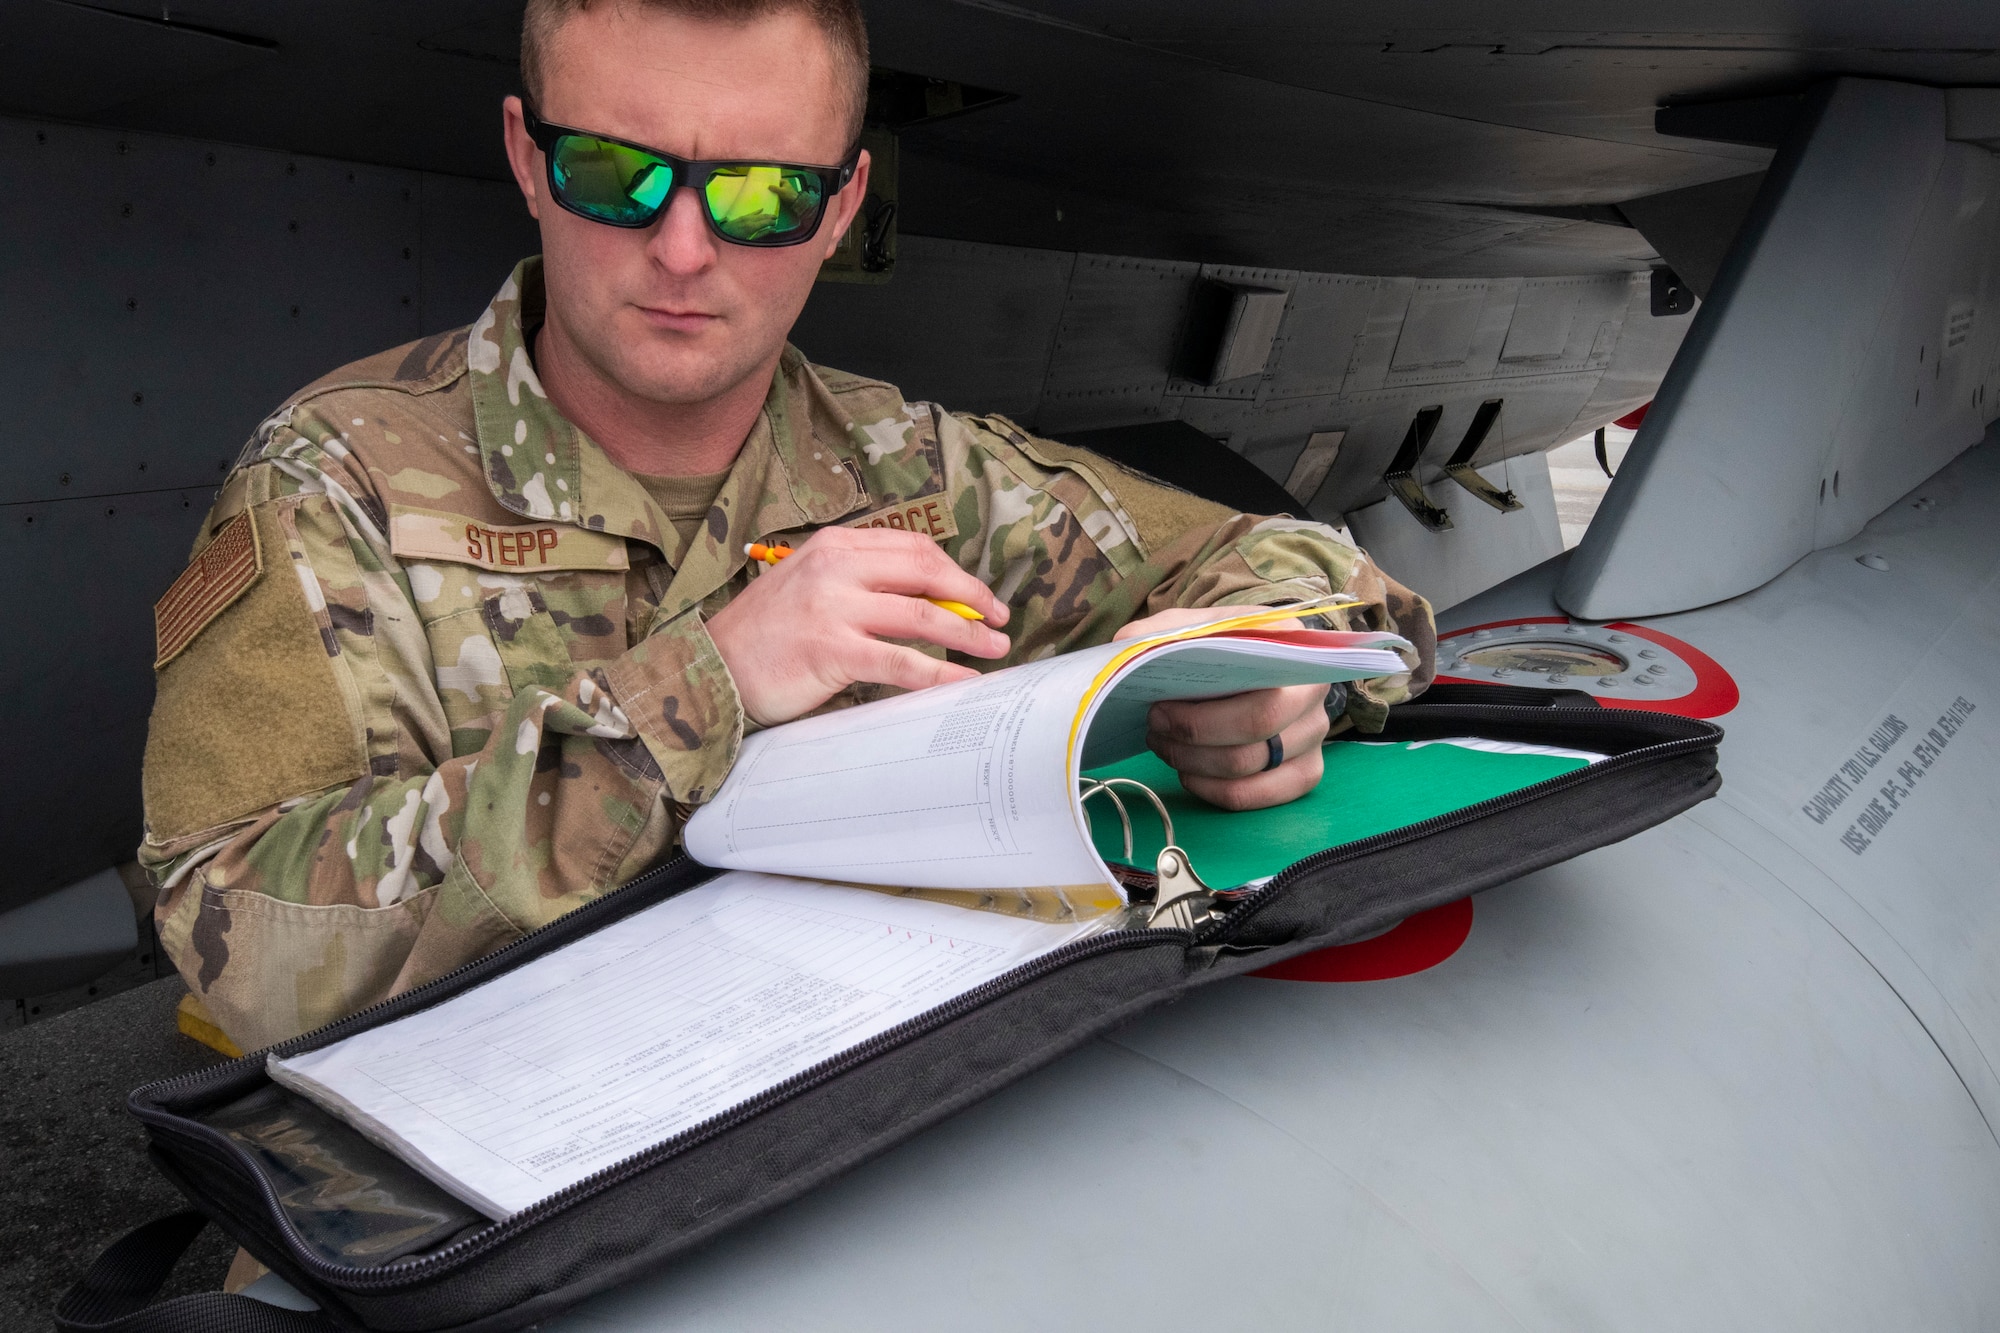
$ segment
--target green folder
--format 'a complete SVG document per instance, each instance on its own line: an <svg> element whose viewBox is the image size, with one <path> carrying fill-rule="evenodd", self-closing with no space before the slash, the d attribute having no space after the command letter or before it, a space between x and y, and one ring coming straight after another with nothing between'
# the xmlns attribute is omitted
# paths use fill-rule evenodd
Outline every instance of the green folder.
<svg viewBox="0 0 2000 1333"><path fill-rule="evenodd" d="M1223 889L1272 875L1314 853L1445 814L1587 766L1586 760L1553 755L1492 753L1443 742L1374 743L1337 740L1324 746L1325 776L1313 792L1286 805L1239 813L1225 812L1186 793L1173 770L1150 752L1087 772L1085 778L1129 777L1146 785L1163 799L1172 817L1177 843L1187 852L1204 883ZM1164 842L1157 812L1142 794L1127 788L1119 792L1133 823L1134 864L1150 870ZM1111 862L1125 860L1120 822L1109 800L1100 794L1085 803L1097 852Z"/></svg>

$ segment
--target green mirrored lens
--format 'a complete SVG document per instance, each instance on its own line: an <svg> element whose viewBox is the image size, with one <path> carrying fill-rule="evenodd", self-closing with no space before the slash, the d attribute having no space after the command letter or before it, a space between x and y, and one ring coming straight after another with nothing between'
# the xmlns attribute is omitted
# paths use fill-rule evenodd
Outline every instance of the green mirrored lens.
<svg viewBox="0 0 2000 1333"><path fill-rule="evenodd" d="M551 162L554 183L566 203L589 216L618 225L648 224L658 213L673 186L672 167L651 154L624 145L581 135L565 135L557 142Z"/></svg>
<svg viewBox="0 0 2000 1333"><path fill-rule="evenodd" d="M717 168L706 183L705 197L712 220L725 235L740 241L768 240L785 236L810 226L817 218L823 201L818 174L772 165L734 164Z"/></svg>

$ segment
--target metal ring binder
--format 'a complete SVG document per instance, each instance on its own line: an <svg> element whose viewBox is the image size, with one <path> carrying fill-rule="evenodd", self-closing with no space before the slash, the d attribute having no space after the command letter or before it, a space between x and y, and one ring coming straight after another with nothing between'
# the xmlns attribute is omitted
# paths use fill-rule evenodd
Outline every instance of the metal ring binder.
<svg viewBox="0 0 2000 1333"><path fill-rule="evenodd" d="M1189 855L1175 844L1173 824L1165 802L1151 788L1132 778L1089 779L1078 797L1080 802L1102 793L1110 799L1118 813L1123 831L1124 858L1128 864L1133 859L1134 845L1129 814L1113 787L1123 786L1137 789L1151 801L1162 822L1165 844L1156 859L1157 889L1148 924L1156 928L1192 929L1214 915L1216 892L1196 874Z"/></svg>

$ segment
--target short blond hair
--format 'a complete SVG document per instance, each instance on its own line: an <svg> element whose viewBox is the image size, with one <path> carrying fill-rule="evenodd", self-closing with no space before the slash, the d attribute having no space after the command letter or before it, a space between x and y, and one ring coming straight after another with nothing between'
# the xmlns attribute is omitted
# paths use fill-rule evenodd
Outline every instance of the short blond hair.
<svg viewBox="0 0 2000 1333"><path fill-rule="evenodd" d="M848 101L850 142L859 135L866 108L869 76L869 46L865 24L858 0L528 0L523 13L520 64L524 86L532 102L539 104L543 88L546 54L557 30L570 18L597 3L627 3L651 10L698 19L729 23L744 23L784 12L799 12L810 18L829 43Z"/></svg>

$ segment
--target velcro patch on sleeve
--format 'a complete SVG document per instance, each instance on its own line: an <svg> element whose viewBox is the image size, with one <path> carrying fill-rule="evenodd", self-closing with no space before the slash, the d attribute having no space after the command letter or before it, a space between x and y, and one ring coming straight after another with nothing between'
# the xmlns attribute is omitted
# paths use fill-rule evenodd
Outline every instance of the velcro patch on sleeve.
<svg viewBox="0 0 2000 1333"><path fill-rule="evenodd" d="M555 523L518 526L490 526L464 517L394 506L390 514L391 551L397 558L471 565L492 571L525 573L564 570L626 570L630 558L623 537Z"/></svg>
<svg viewBox="0 0 2000 1333"><path fill-rule="evenodd" d="M155 605L156 635L156 669L163 666L184 650L213 619L243 595L256 581L262 569L262 552L255 526L246 512L229 520Z"/></svg>
<svg viewBox="0 0 2000 1333"><path fill-rule="evenodd" d="M843 522L843 526L854 528L887 528L914 532L941 541L958 535L959 529L947 496L940 494L901 502Z"/></svg>

